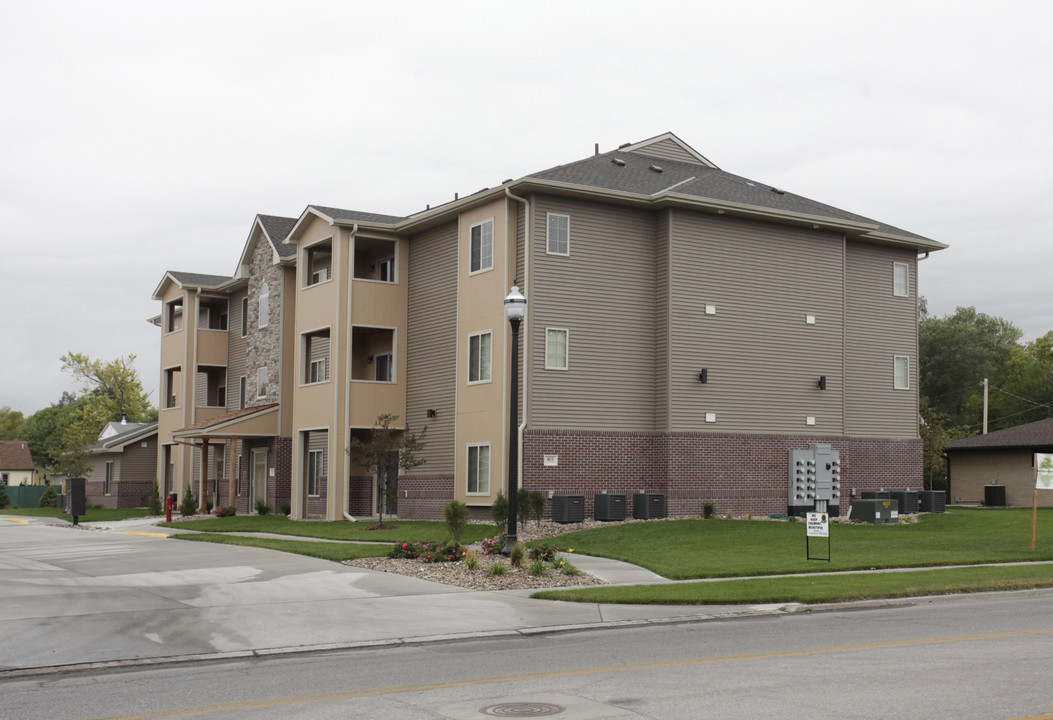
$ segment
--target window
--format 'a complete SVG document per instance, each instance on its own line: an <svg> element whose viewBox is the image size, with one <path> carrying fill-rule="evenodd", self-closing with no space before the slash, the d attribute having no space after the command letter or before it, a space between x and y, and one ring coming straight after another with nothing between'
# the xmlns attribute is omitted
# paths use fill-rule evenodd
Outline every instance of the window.
<svg viewBox="0 0 1053 720"><path fill-rule="evenodd" d="M247 380L246 376L241 376L239 386L239 409L244 409L246 406Z"/></svg>
<svg viewBox="0 0 1053 720"><path fill-rule="evenodd" d="M469 383L486 382L491 381L491 359L492 333L488 331L469 336L469 364L468 379Z"/></svg>
<svg viewBox="0 0 1053 720"><path fill-rule="evenodd" d="M383 282L395 282L394 273L394 258L387 258L379 263L378 270L378 279Z"/></svg>
<svg viewBox="0 0 1053 720"><path fill-rule="evenodd" d="M182 297L181 298L168 302L165 307L165 330L167 334L181 330L182 323L183 303Z"/></svg>
<svg viewBox="0 0 1053 720"><path fill-rule="evenodd" d="M909 264L897 262L893 264L893 288L894 296L901 297L909 297Z"/></svg>
<svg viewBox="0 0 1053 720"><path fill-rule="evenodd" d="M467 490L468 494L477 494L488 495L490 491L490 444L474 444L468 446L468 469Z"/></svg>
<svg viewBox="0 0 1053 720"><path fill-rule="evenodd" d="M268 392L268 374L266 366L258 369L257 388L257 397L260 398L266 397Z"/></svg>
<svg viewBox="0 0 1053 720"><path fill-rule="evenodd" d="M241 306L241 336L243 337L247 336L248 322L248 298L246 297L242 299Z"/></svg>
<svg viewBox="0 0 1053 720"><path fill-rule="evenodd" d="M165 408L174 408L178 407L178 399L177 392L179 384L181 381L181 368L177 367L164 369L163 394L165 401Z"/></svg>
<svg viewBox="0 0 1053 720"><path fill-rule="evenodd" d="M308 383L317 383L326 381L328 379L327 370L327 363L325 358L314 360L310 362L309 372Z"/></svg>
<svg viewBox="0 0 1053 720"><path fill-rule="evenodd" d="M393 376L393 357L391 353L383 353L375 356L375 380L381 382L392 382Z"/></svg>
<svg viewBox="0 0 1053 720"><path fill-rule="evenodd" d="M236 496L241 496L241 487L242 457L239 453L236 457L236 465L235 488Z"/></svg>
<svg viewBox="0 0 1053 720"><path fill-rule="evenodd" d="M302 382L308 384L325 382L329 380L328 363L330 348L330 333L329 328L303 333L301 343L301 364L303 374Z"/></svg>
<svg viewBox="0 0 1053 720"><path fill-rule="evenodd" d="M0 485L7 486L9 481L9 473L2 473L0 476Z"/></svg>
<svg viewBox="0 0 1053 720"><path fill-rule="evenodd" d="M568 332L566 329L546 328L546 344L545 369L553 369L564 370L568 369Z"/></svg>
<svg viewBox="0 0 1053 720"><path fill-rule="evenodd" d="M894 389L909 389L909 360L908 356L900 356L894 356Z"/></svg>
<svg viewBox="0 0 1053 720"><path fill-rule="evenodd" d="M548 213L548 230L547 253L559 255L569 255L569 216Z"/></svg>
<svg viewBox="0 0 1053 720"><path fill-rule="evenodd" d="M474 273L492 269L493 265L493 220L488 220L482 223L472 226L470 232L470 272Z"/></svg>
<svg viewBox="0 0 1053 720"><path fill-rule="evenodd" d="M215 471L214 479L218 481L224 479L225 461L223 453L224 451L222 446L212 446L217 449L212 451L217 453L214 463L214 473Z"/></svg>
<svg viewBox="0 0 1053 720"><path fill-rule="evenodd" d="M267 283L263 283L260 289L259 300L259 318L258 327L263 328L268 326L269 322L269 288Z"/></svg>
<svg viewBox="0 0 1053 720"><path fill-rule="evenodd" d="M308 453L307 484L307 491L309 496L320 496L320 491L321 479L324 473L324 451L320 450L312 450Z"/></svg>
<svg viewBox="0 0 1053 720"><path fill-rule="evenodd" d="M226 407L226 390L225 386L221 386L217 388L217 401L216 405L219 407Z"/></svg>
<svg viewBox="0 0 1053 720"><path fill-rule="evenodd" d="M110 495L111 493L114 467L113 461L108 461L105 466L104 495Z"/></svg>

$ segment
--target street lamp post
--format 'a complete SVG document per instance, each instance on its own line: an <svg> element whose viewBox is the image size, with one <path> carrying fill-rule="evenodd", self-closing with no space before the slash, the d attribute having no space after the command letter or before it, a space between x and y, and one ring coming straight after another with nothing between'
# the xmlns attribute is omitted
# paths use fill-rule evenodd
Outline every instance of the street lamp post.
<svg viewBox="0 0 1053 720"><path fill-rule="evenodd" d="M517 543L518 451L518 397L519 393L518 362L518 335L521 322L525 316L526 306L526 299L520 292L518 286L514 285L504 300L505 311L511 327L512 335L510 370L510 409L507 484L508 518L507 541L501 554L508 556Z"/></svg>

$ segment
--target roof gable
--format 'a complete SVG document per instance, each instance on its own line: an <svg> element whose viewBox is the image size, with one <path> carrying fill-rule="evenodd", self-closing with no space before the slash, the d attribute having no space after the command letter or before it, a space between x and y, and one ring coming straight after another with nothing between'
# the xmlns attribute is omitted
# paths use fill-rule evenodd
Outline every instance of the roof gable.
<svg viewBox="0 0 1053 720"><path fill-rule="evenodd" d="M25 470L30 471L34 469L34 465L28 443L24 441L0 441L0 470L14 471Z"/></svg>
<svg viewBox="0 0 1053 720"><path fill-rule="evenodd" d="M152 299L157 300L163 299L163 295L168 286L173 283L182 288L215 289L233 279L232 277L179 271L167 271L155 290Z"/></svg>
<svg viewBox="0 0 1053 720"><path fill-rule="evenodd" d="M627 152L636 153L661 159L673 160L690 163L697 163L717 170L717 166L681 140L671 132L668 132L650 139L622 146L620 150Z"/></svg>

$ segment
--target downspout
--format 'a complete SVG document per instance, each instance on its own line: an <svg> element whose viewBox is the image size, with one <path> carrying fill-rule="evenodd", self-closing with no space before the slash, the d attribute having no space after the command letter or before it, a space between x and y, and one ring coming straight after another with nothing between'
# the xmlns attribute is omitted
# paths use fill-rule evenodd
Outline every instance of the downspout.
<svg viewBox="0 0 1053 720"><path fill-rule="evenodd" d="M357 519L348 513L348 508L350 497L350 448L349 444L350 400L351 345L353 334L350 329L351 307L353 291L354 265L354 244L358 228L358 223L354 223L349 233L348 242L349 255L347 264L346 283L347 290L346 311L347 338L345 342L344 383L344 416L342 425L337 425L337 409L334 405L334 427L341 427L342 441L344 445L345 465L343 475L343 492L342 515L346 521L357 522ZM338 326L344 328L338 321Z"/></svg>
<svg viewBox="0 0 1053 720"><path fill-rule="evenodd" d="M524 464L523 443L523 435L528 422L530 405L527 401L527 389L529 385L530 350L529 311L524 318L524 326L522 334L523 361L522 378L522 415L523 419L518 429L519 459L517 485L522 486L523 468ZM513 194L506 186L505 191L506 197L523 204L524 210L524 260L522 284L523 293L529 301L530 289L529 280L531 223L530 202L524 198ZM511 234L515 237L515 231Z"/></svg>

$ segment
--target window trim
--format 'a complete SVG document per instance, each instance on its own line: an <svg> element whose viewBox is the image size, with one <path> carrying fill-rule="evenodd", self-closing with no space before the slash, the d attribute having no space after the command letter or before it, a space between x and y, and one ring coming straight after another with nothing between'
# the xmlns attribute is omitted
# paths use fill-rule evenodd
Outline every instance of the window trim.
<svg viewBox="0 0 1053 720"><path fill-rule="evenodd" d="M910 390L910 359L908 355L893 355L893 390ZM902 362L904 366L903 371L903 383L899 385L898 370L898 365Z"/></svg>
<svg viewBox="0 0 1053 720"><path fill-rule="evenodd" d="M545 362L544 369L565 371L569 370L569 329L558 327L545 327ZM563 348L563 362L562 366L550 364L550 332L562 332L564 337Z"/></svg>
<svg viewBox="0 0 1053 720"><path fill-rule="evenodd" d="M325 383L329 381L329 376L327 371L328 359L324 357L309 361L307 381L306 385ZM321 367L320 372L316 374L315 367Z"/></svg>
<svg viewBox="0 0 1053 720"><path fill-rule="evenodd" d="M570 256L570 214L548 212L546 215L546 254L550 255L568 257ZM553 249L552 222L553 218L562 218L566 220L565 237L566 250L562 252Z"/></svg>
<svg viewBox="0 0 1053 720"><path fill-rule="evenodd" d="M474 385L492 383L493 343L493 334L492 329L485 330L469 334L468 339L468 353L467 357L468 371L468 377L467 381L468 385ZM478 369L477 377L473 380L472 343L473 339L480 338L479 351L480 364L482 356L482 343L481 338L484 336L489 337L489 345L486 365L485 370L485 377L481 363Z"/></svg>
<svg viewBox="0 0 1053 720"><path fill-rule="evenodd" d="M495 245L494 240L494 220L491 216L491 218L472 224L469 229L469 275L475 275L494 270L494 249ZM473 235L476 228L483 228L489 225L489 266L482 265L483 259L483 230L480 229L479 267L473 270Z"/></svg>
<svg viewBox="0 0 1053 720"><path fill-rule="evenodd" d="M910 297L910 267L909 263L899 262L893 262L893 297ZM897 289L898 280L897 276L900 269L902 267L903 279L903 292L898 292Z"/></svg>
<svg viewBox="0 0 1053 720"><path fill-rule="evenodd" d="M492 451L490 442L481 442L477 443L468 443L466 447L466 495L474 497L490 497L492 484L491 480L492 472ZM486 472L486 490L479 490L479 484L480 476L478 464L479 456L478 449L486 447L487 474ZM475 468L476 478L476 491L471 491L472 455L472 449L476 449L476 464Z"/></svg>
<svg viewBox="0 0 1053 720"><path fill-rule="evenodd" d="M268 283L264 282L261 286L258 301L258 328L266 328L269 324L269 318L270 312L269 307L270 303L269 300L270 296Z"/></svg>
<svg viewBox="0 0 1053 720"><path fill-rule="evenodd" d="M322 476L325 474L325 450L321 449L313 450L308 449L308 456L307 460L308 466L307 480L306 485L308 497L320 497L320 489ZM312 475L315 470L315 455L319 460L316 476L312 478ZM314 492L312 492L312 483L314 486Z"/></svg>
<svg viewBox="0 0 1053 720"><path fill-rule="evenodd" d="M265 398L268 397L268 387L269 383L268 368L265 366L257 369L257 399Z"/></svg>

